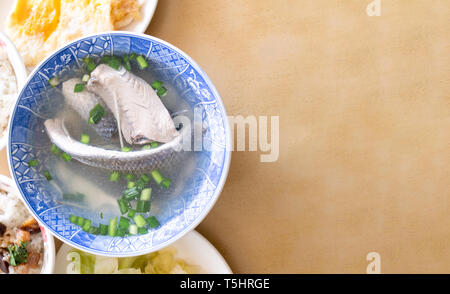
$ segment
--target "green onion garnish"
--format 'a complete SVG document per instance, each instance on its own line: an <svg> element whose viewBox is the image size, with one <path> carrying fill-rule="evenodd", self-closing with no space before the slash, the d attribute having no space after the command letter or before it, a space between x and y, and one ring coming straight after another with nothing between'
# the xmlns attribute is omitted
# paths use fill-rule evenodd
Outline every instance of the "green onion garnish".
<svg viewBox="0 0 450 294"><path fill-rule="evenodd" d="M117 235L117 236L122 237L124 237L125 236L127 231L126 230L122 228L118 228Z"/></svg>
<svg viewBox="0 0 450 294"><path fill-rule="evenodd" d="M91 58L87 57L86 56L83 60L84 63L86 63L86 69L89 73L93 71L97 66L93 61Z"/></svg>
<svg viewBox="0 0 450 294"><path fill-rule="evenodd" d="M117 233L117 217L115 217L109 220L108 235L112 237L114 237Z"/></svg>
<svg viewBox="0 0 450 294"><path fill-rule="evenodd" d="M85 86L85 84L83 83L78 83L80 84L76 84L74 87L74 91L75 93L82 92L84 90Z"/></svg>
<svg viewBox="0 0 450 294"><path fill-rule="evenodd" d="M151 148L155 148L159 146L160 145L156 142L152 142L151 144Z"/></svg>
<svg viewBox="0 0 450 294"><path fill-rule="evenodd" d="M119 69L122 63L122 61L119 57L115 56L111 56L111 58L109 62L108 63L109 66L117 70Z"/></svg>
<svg viewBox="0 0 450 294"><path fill-rule="evenodd" d="M158 220L157 220L155 216L151 216L146 219L148 224L149 224L150 229L151 228L155 228L159 226L160 226L160 224Z"/></svg>
<svg viewBox="0 0 450 294"><path fill-rule="evenodd" d="M85 221L86 220L82 217L78 216L77 221L77 225L81 227L82 227Z"/></svg>
<svg viewBox="0 0 450 294"><path fill-rule="evenodd" d="M52 177L49 171L47 170L45 170L44 173L45 178L49 181L53 180L52 179Z"/></svg>
<svg viewBox="0 0 450 294"><path fill-rule="evenodd" d="M171 184L171 180L167 178L166 178L162 181L161 186L164 187L166 189L168 189L169 188Z"/></svg>
<svg viewBox="0 0 450 294"><path fill-rule="evenodd" d="M111 172L109 177L109 181L113 182L117 182L120 178L121 175L120 172L116 171L112 171L114 172Z"/></svg>
<svg viewBox="0 0 450 294"><path fill-rule="evenodd" d="M137 56L136 53L131 53L129 57L129 59L133 60L136 59Z"/></svg>
<svg viewBox="0 0 450 294"><path fill-rule="evenodd" d="M140 193L136 186L134 187L124 190L122 194L125 199L129 201L130 201L139 197Z"/></svg>
<svg viewBox="0 0 450 294"><path fill-rule="evenodd" d="M149 201L151 196L152 189L150 188L146 188L144 189L143 189L141 193L140 200L147 201Z"/></svg>
<svg viewBox="0 0 450 294"><path fill-rule="evenodd" d="M103 212L100 213L100 218L103 219Z"/></svg>
<svg viewBox="0 0 450 294"><path fill-rule="evenodd" d="M147 183L151 180L150 179L146 174L142 174L140 178L141 179L145 182Z"/></svg>
<svg viewBox="0 0 450 294"><path fill-rule="evenodd" d="M160 80L156 80L151 84L153 85L151 85L154 90L157 90L163 86L163 82L159 81Z"/></svg>
<svg viewBox="0 0 450 294"><path fill-rule="evenodd" d="M100 235L106 235L108 232L108 225L100 224Z"/></svg>
<svg viewBox="0 0 450 294"><path fill-rule="evenodd" d="M61 154L61 150L54 144L52 144L51 148L51 152L55 154L55 155L59 155Z"/></svg>
<svg viewBox="0 0 450 294"><path fill-rule="evenodd" d="M151 174L153 178L158 185L162 183L161 182L165 179L164 178L160 172L158 172L160 171L156 169L152 171Z"/></svg>
<svg viewBox="0 0 450 294"><path fill-rule="evenodd" d="M28 161L28 165L31 167L36 167L38 165L38 161L35 159Z"/></svg>
<svg viewBox="0 0 450 294"><path fill-rule="evenodd" d="M164 87L162 87L157 90L157 95L160 97L164 97L167 93L167 89Z"/></svg>
<svg viewBox="0 0 450 294"><path fill-rule="evenodd" d="M151 145L144 145L141 150L148 150L152 148Z"/></svg>
<svg viewBox="0 0 450 294"><path fill-rule="evenodd" d="M104 57L103 55L100 62L106 64L108 64L111 60L111 56L105 55Z"/></svg>
<svg viewBox="0 0 450 294"><path fill-rule="evenodd" d="M150 201L140 200L139 199L136 205L136 212L145 213L149 212L150 211L150 207L151 205Z"/></svg>
<svg viewBox="0 0 450 294"><path fill-rule="evenodd" d="M84 82L88 82L90 78L90 75L88 74L84 74L82 78L83 83Z"/></svg>
<svg viewBox="0 0 450 294"><path fill-rule="evenodd" d="M82 227L83 231L88 232L89 228L90 230L91 224L91 220L87 219L86 219Z"/></svg>
<svg viewBox="0 0 450 294"><path fill-rule="evenodd" d="M72 214L69 216L69 221L74 224L77 224L77 218L78 220L77 216L76 216Z"/></svg>
<svg viewBox="0 0 450 294"><path fill-rule="evenodd" d="M140 235L144 235L148 233L148 229L145 227L142 227L138 228L138 234Z"/></svg>
<svg viewBox="0 0 450 294"><path fill-rule="evenodd" d="M128 229L130 225L130 220L128 218L124 217L121 216L119 220L118 227L123 229L128 230Z"/></svg>
<svg viewBox="0 0 450 294"><path fill-rule="evenodd" d="M97 104L89 113L89 121L87 121L91 124L97 124L106 113L106 112L102 105L101 104Z"/></svg>
<svg viewBox="0 0 450 294"><path fill-rule="evenodd" d="M131 150L131 148L126 146L124 147L123 148L122 146L121 151L126 152L130 152Z"/></svg>
<svg viewBox="0 0 450 294"><path fill-rule="evenodd" d="M137 215L133 218L135 222L138 227L144 227L147 223L144 217L140 214Z"/></svg>
<svg viewBox="0 0 450 294"><path fill-rule="evenodd" d="M136 183L135 182L131 182L131 181L127 183L127 189L129 189L135 187Z"/></svg>
<svg viewBox="0 0 450 294"><path fill-rule="evenodd" d="M128 71L131 71L131 64L129 60L129 57L126 55L124 55L123 58L123 64L124 68Z"/></svg>
<svg viewBox="0 0 450 294"><path fill-rule="evenodd" d="M98 235L100 233L100 229L96 227L92 226L88 229L88 233L95 235Z"/></svg>
<svg viewBox="0 0 450 294"><path fill-rule="evenodd" d="M86 134L81 134L81 143L85 144L89 144L90 140L90 136Z"/></svg>
<svg viewBox="0 0 450 294"><path fill-rule="evenodd" d="M135 178L136 177L132 174L130 173L126 173L128 174L125 174L125 178L129 181L133 181Z"/></svg>
<svg viewBox="0 0 450 294"><path fill-rule="evenodd" d="M130 208L129 208L128 212L128 216L129 218L133 218L135 216L136 212L134 209Z"/></svg>
<svg viewBox="0 0 450 294"><path fill-rule="evenodd" d="M64 152L61 156L64 161L69 162L71 161L72 157L68 154Z"/></svg>
<svg viewBox="0 0 450 294"><path fill-rule="evenodd" d="M133 225L130 225L129 229L129 233L132 235L136 235L138 232L138 228L135 224L131 224Z"/></svg>
<svg viewBox="0 0 450 294"><path fill-rule="evenodd" d="M136 61L137 61L140 68L143 69L147 68L148 66L148 64L144 57L141 55L140 55L136 57Z"/></svg>
<svg viewBox="0 0 450 294"><path fill-rule="evenodd" d="M127 213L128 211L129 206L128 208L128 206L129 204L127 200L123 198L121 198L117 200L120 210L120 211L122 215Z"/></svg>
<svg viewBox="0 0 450 294"><path fill-rule="evenodd" d="M58 86L60 82L58 78L59 77L54 77L50 79L49 80L49 84L53 87L54 87Z"/></svg>

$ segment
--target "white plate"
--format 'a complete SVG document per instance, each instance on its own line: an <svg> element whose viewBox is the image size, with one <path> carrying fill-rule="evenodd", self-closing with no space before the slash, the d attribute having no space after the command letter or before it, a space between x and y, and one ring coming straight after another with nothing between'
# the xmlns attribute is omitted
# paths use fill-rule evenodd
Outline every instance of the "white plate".
<svg viewBox="0 0 450 294"><path fill-rule="evenodd" d="M141 20L133 22L127 26L120 28L120 30L126 31L130 31L138 33L144 33L146 30L152 18L156 8L158 0L139 0L140 3L143 3L141 9ZM4 23L1 23L1 28L4 28L6 19L7 19L10 11L14 4L15 0L0 0L0 20Z"/></svg>
<svg viewBox="0 0 450 294"><path fill-rule="evenodd" d="M206 239L196 231L191 231L170 246L176 249L177 252L176 257L184 260L189 264L195 265L199 267L199 273L204 274L232 274L232 271L224 259L214 246ZM69 263L66 258L67 254L74 248L64 243L59 250L56 258L55 271L56 274L66 274L66 270Z"/></svg>

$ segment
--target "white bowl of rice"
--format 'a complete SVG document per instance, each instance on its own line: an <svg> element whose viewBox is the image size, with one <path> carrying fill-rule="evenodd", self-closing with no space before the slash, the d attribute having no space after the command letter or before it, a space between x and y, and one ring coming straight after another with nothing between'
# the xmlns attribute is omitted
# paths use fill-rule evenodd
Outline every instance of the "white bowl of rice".
<svg viewBox="0 0 450 294"><path fill-rule="evenodd" d="M55 260L55 246L53 236L38 223L34 219L25 206L12 179L0 174L0 274L50 274L54 272Z"/></svg>
<svg viewBox="0 0 450 294"><path fill-rule="evenodd" d="M25 83L27 78L27 72L23 61L19 53L16 48L10 40L10 39L0 32L0 151L6 146L7 140L7 130L10 113L16 101L18 94Z"/></svg>

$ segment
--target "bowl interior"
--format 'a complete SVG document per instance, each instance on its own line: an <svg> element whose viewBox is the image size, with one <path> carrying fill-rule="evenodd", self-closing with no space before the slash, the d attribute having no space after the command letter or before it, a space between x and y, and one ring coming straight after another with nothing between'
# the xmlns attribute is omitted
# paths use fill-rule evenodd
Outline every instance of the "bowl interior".
<svg viewBox="0 0 450 294"><path fill-rule="evenodd" d="M11 173L25 202L38 220L57 237L75 247L95 254L113 256L127 256L138 255L157 250L173 242L192 229L204 218L214 204L222 189L228 170L230 155L229 149L230 137L226 113L218 93L204 72L185 53L165 42L149 36L122 32L114 32L83 38L73 42L55 53L38 66L30 76L17 101L10 120L8 154ZM146 56L156 78L171 84L186 105L190 107L202 123L203 142L201 150L193 152L195 159L192 166L178 170L186 173L185 181L173 187L169 196L163 198L152 195L152 210L154 201L157 209L151 213L156 215L162 225L156 229L150 229L147 235L120 237L96 236L83 231L69 222L70 213L93 220L93 224L107 223L107 215L103 220L99 211L94 209L88 210L61 202L62 192L44 177L44 172L54 156L50 151L51 143L44 130L43 122L55 115L55 111L48 106L63 101L57 89L50 86L48 80L56 75L62 80L70 73L76 71L82 72L83 57L100 57L104 55L120 55L134 53ZM170 112L178 112L179 105L169 103L168 107ZM27 162L32 159L37 159L39 163L37 167L30 167Z"/></svg>

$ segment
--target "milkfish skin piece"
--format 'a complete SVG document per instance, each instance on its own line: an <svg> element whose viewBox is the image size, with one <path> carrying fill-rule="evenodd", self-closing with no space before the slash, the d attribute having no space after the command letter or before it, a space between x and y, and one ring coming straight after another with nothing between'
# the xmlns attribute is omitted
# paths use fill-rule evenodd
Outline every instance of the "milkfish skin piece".
<svg viewBox="0 0 450 294"><path fill-rule="evenodd" d="M74 159L88 165L105 169L119 171L138 171L169 166L175 161L179 161L185 153L183 150L183 141L187 139L190 143L191 129L190 125L184 125L180 132L180 135L176 137L171 141L156 148L145 150L125 152L114 150L108 150L100 147L84 144L72 138L64 124L64 119L58 117L53 119L47 119L44 123L47 133L51 141L63 151L70 155Z"/></svg>
<svg viewBox="0 0 450 294"><path fill-rule="evenodd" d="M145 144L154 141L166 143L174 139L178 134L173 121L169 113L152 87L144 80L129 72L123 66L116 70L105 64L101 64L91 73L91 77L87 85L87 89L101 97L106 104L120 123L122 134L128 144ZM115 104L117 100L118 113L117 113Z"/></svg>
<svg viewBox="0 0 450 294"><path fill-rule="evenodd" d="M101 136L107 139L111 139L117 132L117 123L113 115L110 110L106 107L105 103L96 95L94 93L90 92L85 89L81 92L74 93L74 88L77 83L78 84L83 83L81 79L77 78L73 78L63 83L62 88L63 95L64 95L66 104L75 110L81 117L81 118L87 122L89 118L89 112L99 103L105 108L106 113L98 123L91 125L96 132Z"/></svg>

